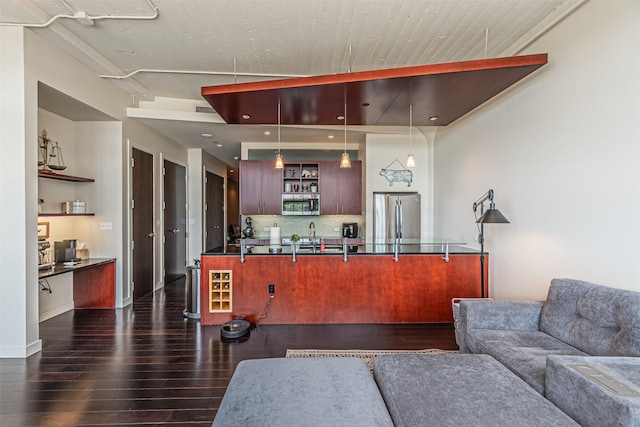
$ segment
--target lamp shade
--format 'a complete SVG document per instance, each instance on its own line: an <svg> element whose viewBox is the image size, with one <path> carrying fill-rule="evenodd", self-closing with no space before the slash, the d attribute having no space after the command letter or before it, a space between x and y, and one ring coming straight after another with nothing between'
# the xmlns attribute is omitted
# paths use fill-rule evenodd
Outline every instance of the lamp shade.
<svg viewBox="0 0 640 427"><path fill-rule="evenodd" d="M484 224L487 223L510 223L498 209L493 208L488 210L475 222L478 223Z"/></svg>
<svg viewBox="0 0 640 427"><path fill-rule="evenodd" d="M340 163L340 168L351 168L351 163L349 153L348 153L345 151L342 155Z"/></svg>
<svg viewBox="0 0 640 427"><path fill-rule="evenodd" d="M275 164L274 168L277 169L283 169L284 167L283 159L280 153L277 153L276 156Z"/></svg>

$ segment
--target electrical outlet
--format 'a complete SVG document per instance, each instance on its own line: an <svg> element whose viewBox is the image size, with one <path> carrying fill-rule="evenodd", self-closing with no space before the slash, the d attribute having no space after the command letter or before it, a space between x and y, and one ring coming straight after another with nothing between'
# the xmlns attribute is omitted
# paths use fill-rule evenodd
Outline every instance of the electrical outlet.
<svg viewBox="0 0 640 427"><path fill-rule="evenodd" d="M101 222L100 225L100 229L103 230L112 230L113 227L112 222Z"/></svg>
<svg viewBox="0 0 640 427"><path fill-rule="evenodd" d="M340 228L338 227L334 227L333 230L335 232L339 232L340 230Z"/></svg>
<svg viewBox="0 0 640 427"><path fill-rule="evenodd" d="M272 295L275 293L275 284L269 284L268 286L269 294Z"/></svg>

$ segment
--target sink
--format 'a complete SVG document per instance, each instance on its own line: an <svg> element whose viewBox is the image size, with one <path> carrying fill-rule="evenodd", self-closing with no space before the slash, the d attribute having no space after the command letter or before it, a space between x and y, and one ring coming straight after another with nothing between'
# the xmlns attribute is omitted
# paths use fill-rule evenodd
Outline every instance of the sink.
<svg viewBox="0 0 640 427"><path fill-rule="evenodd" d="M303 247L296 248L296 253L299 254L308 254L310 253L321 254L319 245L315 247L315 253L312 246L301 246ZM326 247L324 253L342 253L342 248L340 247Z"/></svg>
<svg viewBox="0 0 640 427"><path fill-rule="evenodd" d="M296 248L296 252L297 254L306 253L312 253L314 252L312 247L308 246L310 247L300 247ZM315 251L319 253L319 249Z"/></svg>

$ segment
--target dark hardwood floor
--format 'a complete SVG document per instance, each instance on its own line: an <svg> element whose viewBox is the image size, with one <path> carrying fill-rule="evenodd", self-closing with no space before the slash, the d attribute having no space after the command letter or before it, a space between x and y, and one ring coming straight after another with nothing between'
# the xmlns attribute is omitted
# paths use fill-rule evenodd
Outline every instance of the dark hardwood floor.
<svg viewBox="0 0 640 427"><path fill-rule="evenodd" d="M184 298L184 280L179 280L123 309L109 310L77 310L65 313L40 324L40 336L43 341L43 351L26 359L0 359L0 426L144 425L165 424L210 426L237 362L245 359L283 357L288 348L353 349L420 349L429 348L456 349L452 324L352 325L263 325L252 331L249 339L243 342L221 343L219 326L200 327L198 321L183 318ZM270 309L277 310L276 299Z"/></svg>

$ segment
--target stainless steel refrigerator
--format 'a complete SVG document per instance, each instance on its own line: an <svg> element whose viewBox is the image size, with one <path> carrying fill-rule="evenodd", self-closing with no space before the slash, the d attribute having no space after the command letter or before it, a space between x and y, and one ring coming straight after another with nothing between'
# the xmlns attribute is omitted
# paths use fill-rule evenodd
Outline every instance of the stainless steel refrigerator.
<svg viewBox="0 0 640 427"><path fill-rule="evenodd" d="M417 243L421 237L421 201L419 192L374 192L373 236L375 243L382 243L391 241L397 238L408 239L414 239Z"/></svg>

